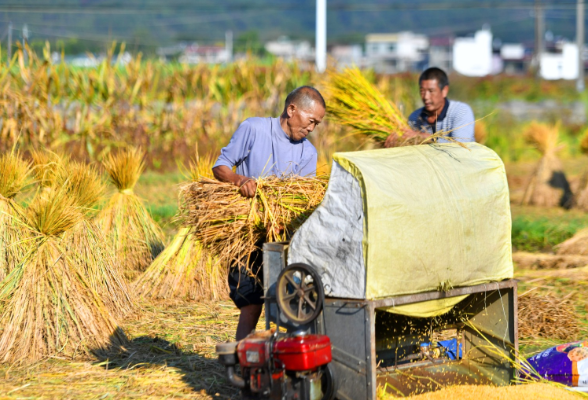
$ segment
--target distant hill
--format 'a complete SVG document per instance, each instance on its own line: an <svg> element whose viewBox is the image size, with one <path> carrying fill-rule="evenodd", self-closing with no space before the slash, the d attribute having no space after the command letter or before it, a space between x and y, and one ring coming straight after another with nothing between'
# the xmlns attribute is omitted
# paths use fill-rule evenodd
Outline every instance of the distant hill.
<svg viewBox="0 0 588 400"><path fill-rule="evenodd" d="M233 30L238 46L244 46L246 40L266 41L282 35L313 40L315 23L315 0L309 0L55 0L0 0L0 36L5 49L8 22L13 21L15 39L20 38L23 24L27 22L32 44L38 46L46 40L63 45L71 52L104 47L113 40L125 41L131 49L153 52L156 47L181 41L198 41L204 44L221 43L226 30ZM478 0L328 0L328 43L362 43L366 34L372 32L391 32L410 30L436 36L469 34L486 24L490 25L495 36L505 42L532 42L534 37L533 0ZM575 36L575 0L545 1L546 29L572 40Z"/></svg>

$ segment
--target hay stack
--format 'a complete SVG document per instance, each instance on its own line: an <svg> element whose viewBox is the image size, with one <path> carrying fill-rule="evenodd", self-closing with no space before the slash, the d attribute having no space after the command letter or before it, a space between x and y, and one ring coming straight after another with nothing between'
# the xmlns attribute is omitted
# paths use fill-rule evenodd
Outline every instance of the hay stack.
<svg viewBox="0 0 588 400"><path fill-rule="evenodd" d="M574 236L557 245L555 249L558 255L575 255L588 256L588 229L582 229L574 234Z"/></svg>
<svg viewBox="0 0 588 400"><path fill-rule="evenodd" d="M543 337L544 338L566 340L577 340L580 329L579 317L575 310L575 306L571 299L572 293L563 298L549 292L539 292L539 290L531 290L519 296L518 304L519 332L520 337L535 338Z"/></svg>
<svg viewBox="0 0 588 400"><path fill-rule="evenodd" d="M125 339L103 302L88 282L84 273L65 248L63 234L79 223L84 218L73 198L68 196L61 187L43 196L37 196L26 211L24 223L33 234L32 239L26 242L25 258L0 285L0 301L5 304L0 320L3 330L0 336L0 362L31 362L56 354L69 357L123 344Z"/></svg>
<svg viewBox="0 0 588 400"><path fill-rule="evenodd" d="M90 218L94 215L96 207L104 192L105 187L101 181L98 171L94 167L75 162L70 162L59 169L55 185L63 188L67 196L72 197L84 218L64 234L64 245L73 260L84 273L89 285L100 297L111 314L116 318L122 318L132 310L133 304L129 289L123 276L120 266L113 249L109 244L100 230Z"/></svg>
<svg viewBox="0 0 588 400"><path fill-rule="evenodd" d="M171 242L134 284L134 287L139 295L147 298L156 299L209 300L228 299L226 280L226 271L211 253L205 250L192 232L191 228L183 227L175 236Z"/></svg>
<svg viewBox="0 0 588 400"><path fill-rule="evenodd" d="M133 192L134 187L144 169L143 154L139 149L132 148L125 151L121 151L115 155L109 155L103 164L109 175L112 182L118 190L112 197L96 218L96 222L114 249L123 268L126 279L133 280L150 265L153 260L164 248L163 240L164 236L162 231L152 218L140 199Z"/></svg>
<svg viewBox="0 0 588 400"><path fill-rule="evenodd" d="M34 174L39 185L43 188L49 187L54 184L60 168L61 168L69 162L69 157L46 150L33 150L31 153L32 162Z"/></svg>
<svg viewBox="0 0 588 400"><path fill-rule="evenodd" d="M0 155L0 281L4 279L22 257L22 246L28 231L20 223L23 211L14 199L30 181L31 172L30 163L21 159L19 154L11 152Z"/></svg>
<svg viewBox="0 0 588 400"><path fill-rule="evenodd" d="M328 177L320 176L315 178L297 178L279 179L274 177L258 179L255 199L247 199L241 196L234 185L204 178L197 182L184 185L181 190L183 200L182 211L185 224L194 228L193 235L214 254L218 256L223 266L231 264L247 265L248 256L257 249L260 242L279 242L289 240L294 232L310 215L323 199L328 181Z"/></svg>
<svg viewBox="0 0 588 400"><path fill-rule="evenodd" d="M194 236L190 227L182 227L172 240L134 284L134 287L139 295L147 298L156 299L210 300L227 299L226 271L212 254L203 247ZM203 158L198 157L190 164L189 177L192 182L196 182L203 177L211 178L214 159L210 155Z"/></svg>
<svg viewBox="0 0 588 400"><path fill-rule="evenodd" d="M570 186L562 169L561 163L556 155L559 132L559 126L533 122L526 127L523 133L525 138L529 143L534 145L541 153L542 157L536 167L525 191L522 203L524 205L533 205L549 207L553 207L560 206L566 208L572 207L573 198Z"/></svg>

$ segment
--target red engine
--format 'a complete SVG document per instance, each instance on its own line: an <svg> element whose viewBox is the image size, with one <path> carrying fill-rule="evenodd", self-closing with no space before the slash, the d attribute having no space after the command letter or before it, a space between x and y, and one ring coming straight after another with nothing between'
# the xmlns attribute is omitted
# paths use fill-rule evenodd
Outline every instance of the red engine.
<svg viewBox="0 0 588 400"><path fill-rule="evenodd" d="M232 384L242 389L245 394L259 398L302 400L314 400L331 399L333 390L333 380L328 365L331 361L331 346L330 339L324 335L307 334L279 335L269 331L253 334L238 342L217 344L217 351L219 361L227 367L227 375ZM240 364L240 374L235 373L235 364Z"/></svg>
<svg viewBox="0 0 588 400"><path fill-rule="evenodd" d="M335 392L335 379L329 364L332 358L329 336L299 332L288 334L279 332L280 315L275 320L278 327L276 332L269 331L251 334L239 342L217 344L216 349L220 362L226 366L227 376L230 382L241 389L245 398L266 398L278 400L331 400ZM278 306L279 313L298 326L309 324L321 314L324 294L322 283L319 276L313 268L305 264L292 264L281 271L276 282L275 300ZM266 302L270 301L271 296L266 293ZM237 363L241 372L237 373Z"/></svg>

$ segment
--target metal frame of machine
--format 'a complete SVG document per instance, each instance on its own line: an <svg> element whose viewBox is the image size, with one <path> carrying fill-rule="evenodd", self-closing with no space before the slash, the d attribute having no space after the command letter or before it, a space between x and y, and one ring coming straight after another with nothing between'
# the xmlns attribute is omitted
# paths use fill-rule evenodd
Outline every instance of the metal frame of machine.
<svg viewBox="0 0 588 400"><path fill-rule="evenodd" d="M507 385L517 376L512 364L518 352L517 280L509 280L459 288L372 300L325 298L321 315L309 324L299 325L287 320L278 310L276 302L276 282L280 273L287 265L287 243L265 243L264 248L264 286L267 329L280 316L279 325L290 331L308 330L309 332L328 335L332 344L332 362L336 383L336 397L340 399L375 400L377 386L384 386L387 390L404 395L420 393L434 390L448 383L464 383ZM390 313L378 309L464 295L468 296L445 315L435 318L414 318ZM450 331L454 336L457 347L455 359L434 358L433 351L423 350L423 342L431 342L433 335Z"/></svg>

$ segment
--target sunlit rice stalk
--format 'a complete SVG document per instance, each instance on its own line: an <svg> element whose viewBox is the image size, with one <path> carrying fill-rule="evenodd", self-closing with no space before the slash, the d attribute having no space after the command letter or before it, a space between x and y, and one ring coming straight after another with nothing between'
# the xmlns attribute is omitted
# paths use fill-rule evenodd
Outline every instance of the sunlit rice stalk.
<svg viewBox="0 0 588 400"><path fill-rule="evenodd" d="M380 91L366 79L358 68L348 68L341 72L331 70L327 72L327 78L322 84L326 101L328 118L338 123L351 128L352 132L377 142L384 142L390 134L395 133L402 137L404 130L409 128L407 121L398 108L384 97Z"/></svg>
<svg viewBox="0 0 588 400"><path fill-rule="evenodd" d="M58 171L54 186L64 191L66 195L74 200L76 206L83 214L84 218L69 230L64 233L63 240L64 246L71 258L82 272L90 286L100 297L111 314L117 318L121 318L130 312L133 307L132 297L113 249L94 222L89 218L93 213L104 192L104 186L97 171L94 167L82 163L70 162Z"/></svg>
<svg viewBox="0 0 588 400"><path fill-rule="evenodd" d="M114 249L127 279L132 280L149 266L152 261L164 248L163 240L164 236L160 228L152 218L140 199L133 192L133 188L144 168L143 159L143 153L137 148L118 152L115 156L110 154L103 164L118 192L113 195L105 206L96 217L96 222Z"/></svg>
<svg viewBox="0 0 588 400"><path fill-rule="evenodd" d="M6 276L23 257L23 244L27 236L27 230L22 226L21 219L23 211L19 204L13 200L31 181L31 167L30 163L23 160L18 153L11 152L0 155L0 281Z"/></svg>
<svg viewBox="0 0 588 400"><path fill-rule="evenodd" d="M226 279L226 271L218 261L216 257L197 240L190 227L182 227L172 240L134 284L137 293L144 297L155 299L168 299L177 298L186 300L215 300L227 298ZM212 177L212 168L214 161L211 153L201 158L198 154L191 162L185 174L194 182L204 177Z"/></svg>
<svg viewBox="0 0 588 400"><path fill-rule="evenodd" d="M181 228L168 246L159 255L133 285L139 296L154 299L172 299L195 300L200 301L226 299L226 273L215 257L205 250L191 232L191 228Z"/></svg>
<svg viewBox="0 0 588 400"><path fill-rule="evenodd" d="M100 297L92 288L85 275L64 246L63 235L83 219L82 213L63 188L52 189L46 196L37 196L26 211L24 222L34 237L27 242L24 259L15 267L0 285L0 302L5 304L0 320L0 324L3 328L0 338L0 362L32 362L54 355L72 357L121 345L126 340Z"/></svg>
<svg viewBox="0 0 588 400"><path fill-rule="evenodd" d="M186 184L181 188L182 201L181 210L185 224L194 227L194 236L212 252L218 256L223 265L238 263L246 266L248 255L257 248L259 241L276 242L289 240L294 232L310 215L323 199L329 177L321 176L314 178L301 178L295 177L283 179L273 178L261 178L257 180L257 192L254 199L243 198L234 185L203 178L198 182Z"/></svg>

